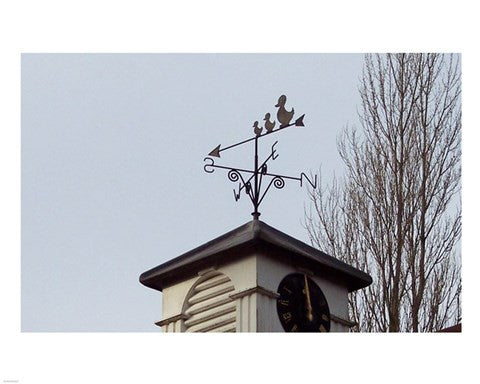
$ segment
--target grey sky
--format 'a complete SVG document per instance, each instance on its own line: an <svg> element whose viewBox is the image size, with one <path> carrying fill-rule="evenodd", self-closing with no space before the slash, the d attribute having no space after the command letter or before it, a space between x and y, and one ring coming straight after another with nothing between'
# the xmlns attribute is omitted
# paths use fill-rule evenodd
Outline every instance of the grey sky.
<svg viewBox="0 0 480 384"><path fill-rule="evenodd" d="M267 155L275 139L279 156L269 167L274 172L296 176L322 167L324 178L343 171L336 149L336 137L346 124L357 124L358 82L362 69L363 55L341 54L23 54L22 63L22 331L158 331L153 324L161 315L161 295L137 282L140 273L181 254L250 220L251 202L244 196L236 203L232 194L235 186L220 169L209 175L203 171L203 159L215 146L232 144L253 135L253 121L262 119L266 111L275 116L278 96L287 94L287 108L295 107L296 116L305 113L305 128L293 128L264 139L260 147L262 155ZM307 190L295 182L287 182L284 189L271 191L260 208L261 220L307 243L306 231L301 226ZM252 167L254 146L246 145L221 154L218 164Z"/></svg>

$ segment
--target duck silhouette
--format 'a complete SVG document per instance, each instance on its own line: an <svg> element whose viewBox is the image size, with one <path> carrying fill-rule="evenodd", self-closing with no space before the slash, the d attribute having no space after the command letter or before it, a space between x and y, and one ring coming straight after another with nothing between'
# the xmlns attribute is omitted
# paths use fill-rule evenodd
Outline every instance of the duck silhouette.
<svg viewBox="0 0 480 384"><path fill-rule="evenodd" d="M263 128L262 127L258 127L258 121L255 121L253 125L254 129L254 133L258 136L261 134Z"/></svg>
<svg viewBox="0 0 480 384"><path fill-rule="evenodd" d="M290 112L285 109L285 104L287 99L285 95L281 95L278 100L278 103L274 106L279 108L278 112L277 113L277 118L280 123L280 128L282 128L288 125L293 117L294 113L294 109L292 106L292 110Z"/></svg>
<svg viewBox="0 0 480 384"><path fill-rule="evenodd" d="M276 123L275 121L271 122L270 119L271 116L270 113L266 113L264 119L263 119L265 122L265 127L266 131L271 132L274 128Z"/></svg>

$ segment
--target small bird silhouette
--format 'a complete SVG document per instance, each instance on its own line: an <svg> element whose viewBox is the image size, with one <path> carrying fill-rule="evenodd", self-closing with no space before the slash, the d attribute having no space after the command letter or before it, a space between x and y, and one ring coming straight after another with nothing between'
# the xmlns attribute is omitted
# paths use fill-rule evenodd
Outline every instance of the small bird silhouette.
<svg viewBox="0 0 480 384"><path fill-rule="evenodd" d="M266 113L264 119L263 119L265 122L265 127L266 131L271 132L274 128L276 123L275 121L271 122L270 119L270 113Z"/></svg>
<svg viewBox="0 0 480 384"><path fill-rule="evenodd" d="M274 106L279 108L279 109L277 113L277 118L280 123L281 123L280 128L287 126L290 122L293 117L294 113L294 109L292 106L292 110L290 112L285 109L285 104L287 99L285 95L281 95L278 100L278 103Z"/></svg>
<svg viewBox="0 0 480 384"><path fill-rule="evenodd" d="M261 134L263 128L262 127L258 127L258 121L255 121L253 125L254 129L254 133L258 136Z"/></svg>

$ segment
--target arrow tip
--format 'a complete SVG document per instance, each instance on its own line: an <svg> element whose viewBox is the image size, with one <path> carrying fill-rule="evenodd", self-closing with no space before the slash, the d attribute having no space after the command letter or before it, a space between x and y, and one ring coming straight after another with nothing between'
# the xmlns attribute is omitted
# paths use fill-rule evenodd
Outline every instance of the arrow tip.
<svg viewBox="0 0 480 384"><path fill-rule="evenodd" d="M296 126L304 126L303 121L303 117L304 119L305 114L304 114L301 116L297 119L296 118L295 125Z"/></svg>
<svg viewBox="0 0 480 384"><path fill-rule="evenodd" d="M220 158L220 145L219 145L209 153L208 156L212 156Z"/></svg>

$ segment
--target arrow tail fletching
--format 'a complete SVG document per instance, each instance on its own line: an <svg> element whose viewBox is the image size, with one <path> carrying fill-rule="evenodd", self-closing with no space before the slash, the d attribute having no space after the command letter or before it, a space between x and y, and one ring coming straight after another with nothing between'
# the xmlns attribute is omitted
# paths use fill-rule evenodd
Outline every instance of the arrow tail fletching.
<svg viewBox="0 0 480 384"><path fill-rule="evenodd" d="M296 126L304 126L303 119L305 115L305 114L301 116L297 119L296 118L295 125Z"/></svg>

